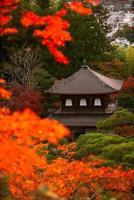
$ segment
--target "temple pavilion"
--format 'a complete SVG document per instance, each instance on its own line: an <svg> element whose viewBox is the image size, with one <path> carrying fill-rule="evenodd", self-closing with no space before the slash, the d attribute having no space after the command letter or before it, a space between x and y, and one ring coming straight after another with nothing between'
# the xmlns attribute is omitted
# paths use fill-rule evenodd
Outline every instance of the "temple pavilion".
<svg viewBox="0 0 134 200"><path fill-rule="evenodd" d="M95 129L97 122L103 120L113 113L117 108L117 97L121 90L123 84L123 80L116 80L103 75L89 68L88 65L83 65L81 69L69 77L55 82L53 86L47 92L54 95L60 95L60 108L54 113L49 117L51 117L61 122L65 125L70 128L75 132L83 133L87 130Z"/></svg>

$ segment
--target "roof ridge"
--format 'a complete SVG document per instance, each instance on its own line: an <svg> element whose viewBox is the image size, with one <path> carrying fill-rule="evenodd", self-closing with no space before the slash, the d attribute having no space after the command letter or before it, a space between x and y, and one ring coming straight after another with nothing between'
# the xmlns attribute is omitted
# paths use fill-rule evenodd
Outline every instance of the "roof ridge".
<svg viewBox="0 0 134 200"><path fill-rule="evenodd" d="M89 68L89 70L93 75L93 76L97 78L97 80L103 84L105 86L103 87L108 87L113 90L114 90L116 89L107 84L101 79L96 75L96 73L100 74L97 72L96 72L93 70ZM103 76L107 78L109 77ZM102 76L104 75L99 74ZM95 72L95 73L94 74L94 72Z"/></svg>

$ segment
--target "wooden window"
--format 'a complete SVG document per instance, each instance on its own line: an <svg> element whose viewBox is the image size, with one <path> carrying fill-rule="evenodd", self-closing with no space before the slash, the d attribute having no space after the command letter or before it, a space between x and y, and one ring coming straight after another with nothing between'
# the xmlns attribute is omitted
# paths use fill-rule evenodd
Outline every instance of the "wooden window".
<svg viewBox="0 0 134 200"><path fill-rule="evenodd" d="M70 107L73 106L72 99L66 99L65 103L65 107L66 106Z"/></svg>
<svg viewBox="0 0 134 200"><path fill-rule="evenodd" d="M101 106L102 105L101 100L102 99L97 98L95 99L94 100L94 106Z"/></svg>
<svg viewBox="0 0 134 200"><path fill-rule="evenodd" d="M81 100L80 98L80 106L87 106L87 102L86 99L82 98Z"/></svg>

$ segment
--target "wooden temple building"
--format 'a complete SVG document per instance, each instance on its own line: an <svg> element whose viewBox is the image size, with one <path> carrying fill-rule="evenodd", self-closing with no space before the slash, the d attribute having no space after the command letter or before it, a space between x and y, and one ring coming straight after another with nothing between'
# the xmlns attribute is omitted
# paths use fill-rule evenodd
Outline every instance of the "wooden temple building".
<svg viewBox="0 0 134 200"><path fill-rule="evenodd" d="M97 122L103 120L113 113L117 108L117 97L121 89L123 84L123 80L117 80L109 78L91 69L87 65L83 65L81 69L69 77L56 82L47 92L51 94L60 95L60 109L54 113L49 117L56 119L61 122L68 127L71 128L72 132L85 133L85 131L95 129Z"/></svg>

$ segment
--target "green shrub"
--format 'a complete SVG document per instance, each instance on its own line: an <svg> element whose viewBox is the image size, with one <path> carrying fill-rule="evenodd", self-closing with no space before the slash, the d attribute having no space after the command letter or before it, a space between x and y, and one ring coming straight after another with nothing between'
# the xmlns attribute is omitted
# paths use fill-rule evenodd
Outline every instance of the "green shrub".
<svg viewBox="0 0 134 200"><path fill-rule="evenodd" d="M108 135L100 133L87 133L89 134L82 135L78 138L77 143L78 148L77 146L76 154L73 156L77 159L80 159L89 155L90 154L92 154L98 156L107 160L106 164L105 162L104 164L103 162L104 166L109 166L117 164L121 164L125 166L132 167L134 166L134 137L128 137L128 138L116 135Z"/></svg>
<svg viewBox="0 0 134 200"><path fill-rule="evenodd" d="M134 152L132 152L129 154L124 155L122 161L127 164L129 164L134 167Z"/></svg>
<svg viewBox="0 0 134 200"><path fill-rule="evenodd" d="M89 133L85 134L83 136L83 134L79 136L78 140L78 144L81 145L89 142L92 143L92 140L95 140L103 137L105 135L102 133Z"/></svg>
<svg viewBox="0 0 134 200"><path fill-rule="evenodd" d="M49 153L45 155L47 159L47 162L50 163L54 160L58 158L58 156L60 155L56 154Z"/></svg>
<svg viewBox="0 0 134 200"><path fill-rule="evenodd" d="M111 166L114 167L112 166L116 166L116 162L112 160L106 160L105 162L98 165L100 167L106 167L109 166L107 167ZM100 158L101 158L101 157L100 156Z"/></svg>
<svg viewBox="0 0 134 200"><path fill-rule="evenodd" d="M12 198L11 194L9 190L9 178L8 177L4 177L6 176L0 173L0 200L7 200L5 199L9 200L13 200L13 196Z"/></svg>
<svg viewBox="0 0 134 200"><path fill-rule="evenodd" d="M63 145L70 143L68 142L70 141L66 138L64 138L60 140L60 144Z"/></svg>
<svg viewBox="0 0 134 200"><path fill-rule="evenodd" d="M112 115L108 118L103 121L97 123L97 127L98 129L109 130L114 130L115 127L126 124L129 125L133 125L134 123L134 113L130 112L125 109L121 109L123 110L119 110L117 111Z"/></svg>
<svg viewBox="0 0 134 200"><path fill-rule="evenodd" d="M113 144L107 146L103 148L102 152L102 156L107 159L114 160L118 163L128 162L126 163L131 164L131 159L126 159L128 158L128 154L129 155L133 156L131 155L134 151L134 141L130 142L132 141L128 142L125 142L117 145Z"/></svg>
<svg viewBox="0 0 134 200"><path fill-rule="evenodd" d="M119 144L125 141L125 138L118 136L112 135L108 135L96 133L88 133L90 134L81 135L78 139L77 144L78 142L78 146L76 156L77 158L81 158L88 155L89 154L91 154L98 155L102 153L102 149L108 145L111 144Z"/></svg>

